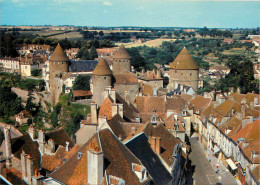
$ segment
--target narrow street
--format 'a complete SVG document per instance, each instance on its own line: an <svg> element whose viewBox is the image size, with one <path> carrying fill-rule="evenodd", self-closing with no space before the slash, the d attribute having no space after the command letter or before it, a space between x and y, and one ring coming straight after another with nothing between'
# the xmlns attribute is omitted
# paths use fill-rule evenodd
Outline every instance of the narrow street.
<svg viewBox="0 0 260 185"><path fill-rule="evenodd" d="M190 157L191 163L190 172L187 184L202 185L216 185L214 184L218 183L218 178L215 172L212 168L209 162L201 149L198 142L198 138L194 138L194 137L190 139L191 144L191 148L192 152L191 151Z"/></svg>
<svg viewBox="0 0 260 185"><path fill-rule="evenodd" d="M191 151L190 155L191 165L189 171L187 182L186 184L189 185L193 184L194 185L213 185L217 184L228 185L236 185L237 183L235 179L224 166L224 165L220 164L220 173L215 173L216 169L212 168L216 166L215 162L216 164L217 159L213 160L214 156L211 156L212 159L210 163L208 159L207 159L200 143L199 142L197 137L192 137L190 138L191 146Z"/></svg>

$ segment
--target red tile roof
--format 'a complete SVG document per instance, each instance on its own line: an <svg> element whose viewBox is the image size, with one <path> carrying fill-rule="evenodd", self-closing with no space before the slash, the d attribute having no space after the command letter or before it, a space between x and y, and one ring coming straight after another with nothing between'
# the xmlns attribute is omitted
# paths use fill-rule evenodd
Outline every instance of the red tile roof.
<svg viewBox="0 0 260 185"><path fill-rule="evenodd" d="M95 75L112 75L112 72L109 67L106 61L104 60L106 59L100 58L99 61L92 74Z"/></svg>
<svg viewBox="0 0 260 185"><path fill-rule="evenodd" d="M125 48L123 44L119 47L119 48L115 53L113 56L113 58L122 59L120 58L125 59L129 59L132 57L130 55Z"/></svg>
<svg viewBox="0 0 260 185"><path fill-rule="evenodd" d="M69 60L65 53L63 49L60 45L59 42L55 49L53 53L50 58L50 62L51 61L57 62L56 61L60 62L64 62Z"/></svg>
<svg viewBox="0 0 260 185"><path fill-rule="evenodd" d="M109 120L112 118L112 108L113 100L109 97L107 97L103 103L102 103L100 107L98 116L101 117L106 116L108 121Z"/></svg>
<svg viewBox="0 0 260 185"><path fill-rule="evenodd" d="M114 75L116 82L115 80L115 84L137 84L137 80L138 81L134 74L130 72L126 73L119 74L113 74L113 77Z"/></svg>
<svg viewBox="0 0 260 185"><path fill-rule="evenodd" d="M81 97L88 96L92 96L92 95L91 91L79 90L73 90L74 97Z"/></svg>

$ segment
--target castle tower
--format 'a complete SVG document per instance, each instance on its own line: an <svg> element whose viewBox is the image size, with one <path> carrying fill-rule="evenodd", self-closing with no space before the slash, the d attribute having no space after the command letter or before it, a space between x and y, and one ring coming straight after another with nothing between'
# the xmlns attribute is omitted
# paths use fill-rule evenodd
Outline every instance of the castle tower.
<svg viewBox="0 0 260 185"><path fill-rule="evenodd" d="M58 89L55 77L62 77L62 74L63 76L65 72L68 72L68 63L69 59L68 58L63 50L63 48L58 44L54 51L49 60L49 68L50 76L49 74L50 80L50 85L51 97L51 101L52 105L55 105L58 101L59 99L60 89Z"/></svg>
<svg viewBox="0 0 260 185"><path fill-rule="evenodd" d="M92 74L93 92L93 100L99 107L102 103L102 93L104 89L112 84L112 73L105 59L101 58L100 57L99 61Z"/></svg>
<svg viewBox="0 0 260 185"><path fill-rule="evenodd" d="M123 44L119 47L119 48L115 53L113 56L113 73L123 73L130 72L131 66L130 62L131 58L131 57L125 48Z"/></svg>
<svg viewBox="0 0 260 185"><path fill-rule="evenodd" d="M194 89L195 93L198 89L199 73L199 68L197 64L192 57L188 50L184 47L177 57L175 59L170 65L169 79L169 83L168 87L170 90L174 90L175 89L177 84L180 84L190 86Z"/></svg>

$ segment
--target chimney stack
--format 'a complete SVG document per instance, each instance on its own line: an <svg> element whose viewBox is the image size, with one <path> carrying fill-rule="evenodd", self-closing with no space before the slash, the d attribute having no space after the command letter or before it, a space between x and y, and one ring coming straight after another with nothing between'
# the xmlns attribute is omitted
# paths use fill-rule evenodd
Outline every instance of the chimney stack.
<svg viewBox="0 0 260 185"><path fill-rule="evenodd" d="M155 145L156 149L155 147L155 152L160 155L161 149L161 139L162 138L158 137L156 139L156 147Z"/></svg>
<svg viewBox="0 0 260 185"><path fill-rule="evenodd" d="M115 89L111 89L109 94L111 98L115 103L116 101L116 93Z"/></svg>
<svg viewBox="0 0 260 185"><path fill-rule="evenodd" d="M177 121L177 111L174 111L174 120Z"/></svg>
<svg viewBox="0 0 260 185"><path fill-rule="evenodd" d="M38 142L40 143L44 143L45 141L45 133L41 130L39 130L38 133Z"/></svg>
<svg viewBox="0 0 260 185"><path fill-rule="evenodd" d="M97 150L93 148L92 148L87 151L88 162L87 166L88 164L87 170L88 168L88 184L94 184L98 185L101 184L104 176L104 153L101 151Z"/></svg>
<svg viewBox="0 0 260 185"><path fill-rule="evenodd" d="M118 106L118 113L123 119L123 104L117 104Z"/></svg>
<svg viewBox="0 0 260 185"><path fill-rule="evenodd" d="M69 142L66 141L66 151L69 151Z"/></svg>
<svg viewBox="0 0 260 185"><path fill-rule="evenodd" d="M112 104L112 117L114 117L118 112L118 105L116 104Z"/></svg>
<svg viewBox="0 0 260 185"><path fill-rule="evenodd" d="M129 104L130 104L129 95L129 93L126 89L125 94L125 101Z"/></svg>
<svg viewBox="0 0 260 185"><path fill-rule="evenodd" d="M26 160L27 168L27 183L30 184L32 183L32 177L34 174L33 163L33 159L29 154L24 158L26 158L27 162Z"/></svg>
<svg viewBox="0 0 260 185"><path fill-rule="evenodd" d="M160 69L157 69L157 79L160 79L161 78L161 74Z"/></svg>
<svg viewBox="0 0 260 185"><path fill-rule="evenodd" d="M53 139L49 139L48 142L48 146L50 154L53 154L55 151L55 144Z"/></svg>
<svg viewBox="0 0 260 185"><path fill-rule="evenodd" d="M97 124L97 104L95 103L91 103L91 123L93 123Z"/></svg>
<svg viewBox="0 0 260 185"><path fill-rule="evenodd" d="M27 173L27 167L26 158L27 156L24 151L22 151L21 156L21 163L22 177L23 180L26 181Z"/></svg>
<svg viewBox="0 0 260 185"><path fill-rule="evenodd" d="M32 139L33 140L35 140L35 130L31 125L28 130L28 132L30 136Z"/></svg>
<svg viewBox="0 0 260 185"><path fill-rule="evenodd" d="M5 141L6 157L7 157L6 164L8 166L12 165L11 164L11 157L12 153L11 146L11 138L10 131L10 127L7 127L7 125L4 129Z"/></svg>

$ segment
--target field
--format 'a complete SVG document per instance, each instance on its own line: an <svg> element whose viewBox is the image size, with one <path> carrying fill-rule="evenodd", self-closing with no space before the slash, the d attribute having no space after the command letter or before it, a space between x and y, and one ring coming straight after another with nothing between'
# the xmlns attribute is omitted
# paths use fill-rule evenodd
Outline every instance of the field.
<svg viewBox="0 0 260 185"><path fill-rule="evenodd" d="M245 47L241 47L243 48L233 48L230 50L226 50L222 52L222 54L227 55L243 55L245 51Z"/></svg>
<svg viewBox="0 0 260 185"><path fill-rule="evenodd" d="M83 39L82 33L81 35L79 32L73 31L74 32L65 33L53 36L48 37L50 38L65 39L65 38L72 39Z"/></svg>
<svg viewBox="0 0 260 185"><path fill-rule="evenodd" d="M150 40L143 43L139 43L141 44L130 42L132 43L114 43L119 46L122 44L125 44L123 45L127 48L136 47L147 45L145 46L154 47L159 47L162 43L164 41L173 41L173 42L177 39L161 39L157 38L159 39Z"/></svg>

